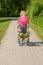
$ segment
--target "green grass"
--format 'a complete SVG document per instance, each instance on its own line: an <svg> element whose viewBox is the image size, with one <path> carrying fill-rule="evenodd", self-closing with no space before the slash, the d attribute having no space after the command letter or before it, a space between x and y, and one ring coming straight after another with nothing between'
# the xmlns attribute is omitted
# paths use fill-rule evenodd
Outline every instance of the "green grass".
<svg viewBox="0 0 43 65"><path fill-rule="evenodd" d="M30 26L35 30L38 35L42 40L43 42L43 17L40 17L33 19L33 21L30 21Z"/></svg>
<svg viewBox="0 0 43 65"><path fill-rule="evenodd" d="M9 24L10 24L10 20L5 18L0 18L0 41L2 39L5 33L6 29L7 29Z"/></svg>

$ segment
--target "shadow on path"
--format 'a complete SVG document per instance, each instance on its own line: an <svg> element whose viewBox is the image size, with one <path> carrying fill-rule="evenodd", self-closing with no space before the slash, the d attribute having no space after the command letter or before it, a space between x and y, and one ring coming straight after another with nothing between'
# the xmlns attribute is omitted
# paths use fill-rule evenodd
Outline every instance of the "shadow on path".
<svg viewBox="0 0 43 65"><path fill-rule="evenodd" d="M43 42L28 42L30 43L25 43L20 46L41 46L43 43Z"/></svg>
<svg viewBox="0 0 43 65"><path fill-rule="evenodd" d="M43 42L30 42L26 44L28 45L26 46L41 46L42 43L43 45Z"/></svg>

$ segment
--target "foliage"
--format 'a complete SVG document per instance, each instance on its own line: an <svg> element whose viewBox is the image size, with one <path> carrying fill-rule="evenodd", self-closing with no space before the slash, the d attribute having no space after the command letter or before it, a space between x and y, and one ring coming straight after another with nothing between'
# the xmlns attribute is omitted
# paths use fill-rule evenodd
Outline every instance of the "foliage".
<svg viewBox="0 0 43 65"><path fill-rule="evenodd" d="M40 14L43 10L43 5L42 1L36 0L37 1L33 1L31 5L30 16L32 18L39 16L40 16ZM43 16L43 13L42 14Z"/></svg>
<svg viewBox="0 0 43 65"><path fill-rule="evenodd" d="M30 7L29 4L26 10L27 15L30 17L30 23L31 27L35 30L42 40L43 42L43 0L31 0Z"/></svg>
<svg viewBox="0 0 43 65"><path fill-rule="evenodd" d="M25 10L27 5L30 1L31 0L0 0L0 17L3 16L1 17L10 16L12 17L13 16L19 16L19 12L23 9Z"/></svg>

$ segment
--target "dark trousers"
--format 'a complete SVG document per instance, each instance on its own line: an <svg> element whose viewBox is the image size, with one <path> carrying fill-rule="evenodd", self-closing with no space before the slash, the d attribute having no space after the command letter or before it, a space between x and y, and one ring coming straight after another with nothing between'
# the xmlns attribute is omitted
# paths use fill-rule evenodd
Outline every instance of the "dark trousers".
<svg viewBox="0 0 43 65"><path fill-rule="evenodd" d="M26 33L27 31L27 25L25 26L20 26L21 30L22 33Z"/></svg>

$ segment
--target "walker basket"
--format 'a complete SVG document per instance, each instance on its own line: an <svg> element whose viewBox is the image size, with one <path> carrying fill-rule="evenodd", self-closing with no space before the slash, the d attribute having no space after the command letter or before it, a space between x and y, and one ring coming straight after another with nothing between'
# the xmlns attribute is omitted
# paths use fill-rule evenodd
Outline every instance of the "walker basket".
<svg viewBox="0 0 43 65"><path fill-rule="evenodd" d="M28 38L29 36L29 32L24 33L20 32L19 34L20 38Z"/></svg>

